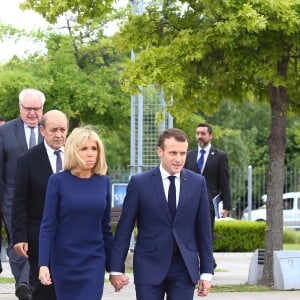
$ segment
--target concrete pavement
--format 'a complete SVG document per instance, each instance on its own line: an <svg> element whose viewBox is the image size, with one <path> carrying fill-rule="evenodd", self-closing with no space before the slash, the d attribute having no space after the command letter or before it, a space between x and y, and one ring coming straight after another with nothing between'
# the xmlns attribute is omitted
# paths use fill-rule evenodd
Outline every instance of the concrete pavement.
<svg viewBox="0 0 300 300"><path fill-rule="evenodd" d="M215 253L215 258L218 265L216 272L213 279L213 285L222 285L243 284L247 282L250 262L253 253ZM247 300L259 299L268 300L280 300L284 299L293 300L300 300L300 290L294 291L275 291L261 292L244 292L240 293L236 292L216 293L211 293L205 299L212 300L234 300L238 299ZM134 300L135 298L134 286L131 273L130 276L130 284L124 288L121 292L115 293L112 287L109 283L106 283L104 287L104 292L102 300ZM0 300L15 300L17 299L14 294L14 284L0 284ZM0 277L12 277L8 263L4 261L3 265L4 269ZM195 295L194 299L201 299ZM85 299L88 300L94 300L92 299Z"/></svg>

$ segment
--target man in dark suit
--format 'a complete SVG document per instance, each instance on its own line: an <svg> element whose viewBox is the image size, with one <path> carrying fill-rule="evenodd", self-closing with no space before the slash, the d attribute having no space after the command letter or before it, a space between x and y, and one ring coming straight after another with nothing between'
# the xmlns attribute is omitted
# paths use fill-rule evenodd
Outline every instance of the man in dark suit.
<svg viewBox="0 0 300 300"><path fill-rule="evenodd" d="M10 244L8 248L8 254L11 270L16 282L16 295L19 299L24 300L31 299L30 294L30 290L28 285L29 279L29 264L27 259L16 254L11 243L11 211L13 199L16 165L18 157L27 151L31 147L41 142L43 138L39 131L38 125L43 115L43 108L45 101L45 97L43 93L38 90L32 89L24 89L19 95L19 101L20 117L16 119L7 122L0 127L0 184L1 210L4 222L7 229L10 240Z"/></svg>
<svg viewBox="0 0 300 300"><path fill-rule="evenodd" d="M1 229L2 223L2 215L0 212L0 225L1 223L0 230L0 250L2 246L2 229L1 231L2 227ZM5 124L5 120L1 115L0 118L0 126ZM2 264L0 259L0 272L1 274L3 270L2 268ZM1 200L1 195L0 198Z"/></svg>
<svg viewBox="0 0 300 300"><path fill-rule="evenodd" d="M15 251L21 256L28 258L30 265L30 284L34 289L32 295L32 300L54 300L56 299L53 285L47 286L41 284L38 279L38 275L39 269L38 265L39 233L41 220L43 215L45 195L48 179L52 173L57 171L56 166L57 156L54 151L60 150L61 159L63 162L64 145L68 129L68 120L65 114L57 110L51 110L44 115L40 123L40 129L45 141L19 157L17 164L12 215L12 236Z"/></svg>
<svg viewBox="0 0 300 300"><path fill-rule="evenodd" d="M207 187L211 216L212 232L213 234L215 217L219 218L220 217L224 218L228 216L230 209L231 211L230 190L227 153L213 146L211 143L213 135L212 132L212 127L206 123L201 123L197 125L196 132L196 139L198 143L198 148L188 152L186 161L184 167L197 173L202 174L205 178ZM222 205L222 209L218 212L219 216L216 216L216 211L218 207L214 207L212 199L221 193ZM203 153L203 161L200 167L199 161L201 158L201 150Z"/></svg>
<svg viewBox="0 0 300 300"><path fill-rule="evenodd" d="M2 227L1 229L2 225L2 215L0 212L0 225L1 223L0 230L1 228L0 233L0 250L2 246ZM3 117L1 115L0 118L0 126L6 123L5 122L5 121ZM0 259L0 272L1 274L3 270L2 268L2 264ZM1 200L1 195L0 198Z"/></svg>
<svg viewBox="0 0 300 300"><path fill-rule="evenodd" d="M137 299L146 300L163 300L166 293L168 299L177 300L193 300L195 285L198 285L198 296L205 296L209 293L212 278L213 266L212 240L209 209L205 181L203 177L183 168L185 162L188 146L188 139L184 132L174 128L163 131L159 137L157 153L161 159L160 165L152 170L132 176L128 185L122 213L117 227L111 255L110 280L116 290L120 290L126 282L124 278L124 262L127 255L132 231L136 223L138 235L134 252L133 271ZM174 200L174 208L167 207ZM174 194L169 193L174 189Z"/></svg>

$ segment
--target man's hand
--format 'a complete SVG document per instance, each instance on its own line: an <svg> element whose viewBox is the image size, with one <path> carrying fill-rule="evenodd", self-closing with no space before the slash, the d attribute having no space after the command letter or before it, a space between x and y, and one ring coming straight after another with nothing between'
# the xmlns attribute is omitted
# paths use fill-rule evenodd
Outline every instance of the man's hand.
<svg viewBox="0 0 300 300"><path fill-rule="evenodd" d="M109 279L111 283L115 289L115 292L119 292L123 287L129 283L129 280L128 276L124 274L119 274L121 275L110 275Z"/></svg>
<svg viewBox="0 0 300 300"><path fill-rule="evenodd" d="M229 210L223 209L221 214L221 218L224 218L228 217L229 214Z"/></svg>
<svg viewBox="0 0 300 300"><path fill-rule="evenodd" d="M15 243L14 248L15 251L18 255L28 258L27 251L28 253L28 243L24 242L21 242L16 244Z"/></svg>
<svg viewBox="0 0 300 300"><path fill-rule="evenodd" d="M207 296L209 294L211 287L211 281L203 280L199 280L198 287L198 296Z"/></svg>

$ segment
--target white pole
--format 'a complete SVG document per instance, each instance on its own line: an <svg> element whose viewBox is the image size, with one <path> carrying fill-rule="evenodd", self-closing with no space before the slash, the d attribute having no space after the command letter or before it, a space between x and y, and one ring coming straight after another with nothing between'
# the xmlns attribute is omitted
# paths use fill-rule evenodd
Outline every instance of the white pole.
<svg viewBox="0 0 300 300"><path fill-rule="evenodd" d="M251 220L252 203L252 167L250 164L248 167L248 200L247 198L248 202L248 220Z"/></svg>

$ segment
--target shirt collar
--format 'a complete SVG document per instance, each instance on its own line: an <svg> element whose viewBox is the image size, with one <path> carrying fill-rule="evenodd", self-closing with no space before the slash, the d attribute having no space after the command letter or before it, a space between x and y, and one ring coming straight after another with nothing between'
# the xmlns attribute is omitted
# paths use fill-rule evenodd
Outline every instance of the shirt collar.
<svg viewBox="0 0 300 300"><path fill-rule="evenodd" d="M208 147L202 148L198 145L198 153L201 152L199 151L203 149L207 152L205 153L209 153L211 148L211 143L210 143L206 146Z"/></svg>
<svg viewBox="0 0 300 300"><path fill-rule="evenodd" d="M30 128L28 129L35 128L33 129L38 128L38 125L37 125L33 127L30 126L24 123L24 128Z"/></svg>
<svg viewBox="0 0 300 300"><path fill-rule="evenodd" d="M45 140L44 139L44 144L48 155L53 155L56 150L52 148L47 144ZM62 148L56 149L59 150L64 153L64 146L60 147Z"/></svg>
<svg viewBox="0 0 300 300"><path fill-rule="evenodd" d="M161 164L160 165L159 167L161 174L163 180L166 179L170 176L172 175L170 174L163 168ZM176 176L179 180L180 176L180 173L176 173L172 176Z"/></svg>

